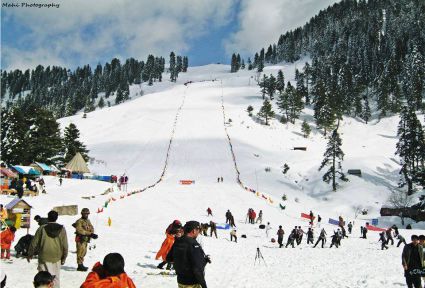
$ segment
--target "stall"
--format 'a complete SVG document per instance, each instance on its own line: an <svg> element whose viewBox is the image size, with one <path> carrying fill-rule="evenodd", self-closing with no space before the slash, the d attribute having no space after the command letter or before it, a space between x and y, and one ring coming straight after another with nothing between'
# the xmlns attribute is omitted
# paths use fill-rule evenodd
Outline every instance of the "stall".
<svg viewBox="0 0 425 288"><path fill-rule="evenodd" d="M18 177L18 175L12 171L4 167L0 167L0 174L1 178L0 183L1 192L7 194L9 194L12 188L13 189L14 189L13 184L14 181L12 180L16 180Z"/></svg>
<svg viewBox="0 0 425 288"><path fill-rule="evenodd" d="M31 217L31 210L32 206L28 204L25 200L19 198L15 198L9 203L5 205L5 207L8 213L8 220L10 220L13 226L15 226L17 229L22 228L27 228L27 234L30 227Z"/></svg>

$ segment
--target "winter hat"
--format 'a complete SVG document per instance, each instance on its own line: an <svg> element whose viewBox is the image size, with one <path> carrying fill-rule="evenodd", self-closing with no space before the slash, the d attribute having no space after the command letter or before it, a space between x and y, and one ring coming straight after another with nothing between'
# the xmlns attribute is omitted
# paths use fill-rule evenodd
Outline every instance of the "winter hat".
<svg viewBox="0 0 425 288"><path fill-rule="evenodd" d="M174 219L173 224L178 227L182 227L182 225L180 221L179 220L175 220Z"/></svg>
<svg viewBox="0 0 425 288"><path fill-rule="evenodd" d="M200 229L200 223L196 221L189 221L187 222L186 222L183 228L185 233L189 233L195 229Z"/></svg>

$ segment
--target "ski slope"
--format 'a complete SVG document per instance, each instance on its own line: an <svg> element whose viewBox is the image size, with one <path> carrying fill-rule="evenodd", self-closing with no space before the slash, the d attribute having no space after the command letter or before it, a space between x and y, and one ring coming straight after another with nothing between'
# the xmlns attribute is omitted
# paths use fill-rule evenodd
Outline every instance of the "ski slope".
<svg viewBox="0 0 425 288"><path fill-rule="evenodd" d="M48 194L24 199L33 206L33 215L39 214L45 216L53 206L78 204L79 208L88 207L92 211L90 218L100 239L93 241L97 248L88 251L85 265L90 267L110 252L120 252L126 260L126 271L138 287L177 287L175 278L147 274L158 271L155 256L163 241L165 228L176 218L184 222L190 220L224 222L227 209L231 210L237 225L238 243L230 242L229 231L218 230L218 239L201 236L197 239L213 260L206 268L206 280L209 287L403 287L405 283L400 260L402 247L391 246L388 251L381 251L377 232L369 232L367 240L359 239L361 225L373 218L378 218L382 227L399 222L397 218L379 219L379 210L396 186L399 166L394 158L398 117L374 120L368 126L353 118L346 118L341 124L343 147L346 156L342 164L343 169L362 169L363 178L349 176L350 182L342 184L338 192L332 192L330 185L320 181L324 171L318 171L327 140L315 129L311 109L306 108L297 123L285 125L274 119L269 126L265 126L255 117L249 117L246 111L247 105L252 105L257 113L263 102L254 78L259 76L250 70L231 74L227 65L209 65L201 67L194 67L180 77L176 85L166 82L146 88L144 96L136 97L134 92L141 87L132 87L132 100L119 105L88 113L85 120L81 115L60 119L62 129L72 122L81 131L81 138L96 161L89 166L94 174L125 174L129 176L128 194L120 191L113 184L90 180L65 179L61 187L55 177L45 177ZM283 225L286 239L294 225L301 226L306 232L308 223L300 219L300 213L311 211L322 216L328 235L328 242L325 249L313 248L304 242L295 248L278 249L278 244L269 242L271 237L275 237L279 225ZM87 274L76 271L76 256L72 224L78 216L60 216L58 222L66 226L71 251L61 273L61 287L79 287ZM8 287L29 287L36 272L36 260L14 259L13 264L1 262L1 267L8 276ZM330 237L336 226L326 224L329 218L337 219L341 214L347 222L355 221L353 235L342 241L342 247L329 249ZM270 238L256 225L246 224L245 216L248 209L263 210L263 223L270 222L273 228ZM282 68L286 79L293 80L294 66L301 67L302 61L294 64L266 67L265 74L275 73ZM274 202L269 201L245 190L239 184L230 144L231 142L243 185L259 191ZM304 118L314 127L309 139L302 138L300 126ZM266 261L253 265L258 246ZM368 208L369 215L355 217L356 207ZM422 234L422 230L400 230L407 240L412 233ZM180 185L179 180L195 180L194 185ZM307 151L293 151L293 146L307 146ZM281 172L284 162L291 167L286 175ZM111 201L102 213L95 213L107 201ZM208 206L213 210L213 218L205 216ZM38 224L32 221L30 233L34 234ZM15 242L26 233L21 229L17 233ZM114 193L101 195L107 188L114 188ZM7 203L12 199L1 195L1 203ZM279 202L287 206L283 212L279 207ZM424 227L413 222L414 229L419 229ZM224 178L224 183L216 183L219 176ZM288 201L280 201L283 194L287 195ZM108 217L113 221L111 227L107 226ZM320 232L315 228L315 240ZM138 191L155 184L142 192Z"/></svg>

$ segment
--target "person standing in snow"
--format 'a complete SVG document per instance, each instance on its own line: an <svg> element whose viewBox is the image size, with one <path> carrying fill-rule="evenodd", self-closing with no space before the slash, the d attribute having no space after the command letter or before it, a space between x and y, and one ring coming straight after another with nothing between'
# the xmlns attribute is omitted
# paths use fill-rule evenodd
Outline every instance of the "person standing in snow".
<svg viewBox="0 0 425 288"><path fill-rule="evenodd" d="M351 222L349 222L348 227L348 231L350 235L352 232L352 230L353 226Z"/></svg>
<svg viewBox="0 0 425 288"><path fill-rule="evenodd" d="M385 244L387 244L387 240L385 236L385 232L382 232L378 235L380 235L380 237L378 241L378 242L382 241L381 246L381 250L388 249L388 246Z"/></svg>
<svg viewBox="0 0 425 288"><path fill-rule="evenodd" d="M196 287L207 288L204 274L204 270L207 263L211 263L209 256L205 255L204 251L196 239L200 232L200 224L196 221L189 221L183 226L184 236L176 240L172 248L167 256L167 261L173 263L177 276L177 280L179 287Z"/></svg>
<svg viewBox="0 0 425 288"><path fill-rule="evenodd" d="M392 226L392 227L394 231L394 237L397 237L399 234L398 227L395 225Z"/></svg>
<svg viewBox="0 0 425 288"><path fill-rule="evenodd" d="M296 238L297 245L300 245L302 241L303 235L306 233L302 230L301 226L298 226L297 232L296 236L297 234L297 240Z"/></svg>
<svg viewBox="0 0 425 288"><path fill-rule="evenodd" d="M226 215L225 213L226 220L226 224L229 222L230 225L230 219L232 214L231 214L230 210L227 210Z"/></svg>
<svg viewBox="0 0 425 288"><path fill-rule="evenodd" d="M312 228L308 228L307 237L307 244L314 244L314 237L313 230Z"/></svg>
<svg viewBox="0 0 425 288"><path fill-rule="evenodd" d="M365 227L363 227L362 232L362 237L363 239L367 239L367 235L368 229ZM366 223L366 226L368 226L368 223Z"/></svg>
<svg viewBox="0 0 425 288"><path fill-rule="evenodd" d="M215 222L211 221L210 222L210 237L214 236L212 235L214 234L216 238L218 238L217 235L217 227Z"/></svg>
<svg viewBox="0 0 425 288"><path fill-rule="evenodd" d="M392 228L388 228L385 232L387 240L387 242L388 244L391 240L391 245L394 245L394 241L392 235Z"/></svg>
<svg viewBox="0 0 425 288"><path fill-rule="evenodd" d="M207 217L209 216L213 216L212 211L210 207L207 208L207 214L208 212Z"/></svg>
<svg viewBox="0 0 425 288"><path fill-rule="evenodd" d="M402 254L402 265L405 273L404 274L408 288L421 288L421 275L410 273L418 269L423 269L424 265L424 260L423 247L419 243L419 237L416 235L412 235L411 238L412 242L404 246Z"/></svg>
<svg viewBox="0 0 425 288"><path fill-rule="evenodd" d="M285 247L286 248L290 245L293 247L291 248L295 248L295 247L294 243L297 236L296 231L296 229L293 229L293 230L288 237L287 243Z"/></svg>
<svg viewBox="0 0 425 288"><path fill-rule="evenodd" d="M223 182L223 177L220 177L221 182Z"/></svg>
<svg viewBox="0 0 425 288"><path fill-rule="evenodd" d="M89 268L83 265L84 259L87 252L87 246L91 239L97 239L98 235L94 234L94 228L89 219L88 218L90 212L88 208L83 208L81 211L81 218L76 221L73 226L76 228L76 239L75 237L77 252L77 262L78 266L77 271L85 272Z"/></svg>
<svg viewBox="0 0 425 288"><path fill-rule="evenodd" d="M12 226L11 227L7 227L5 230L0 233L0 237L1 255L1 259L10 259L10 250L11 244L14 240L15 237L16 227Z"/></svg>
<svg viewBox="0 0 425 288"><path fill-rule="evenodd" d="M163 261L159 264L158 264L157 268L162 269L165 264L167 264L167 269L171 269L171 263L167 263L166 258L168 253L171 249L175 241L175 237L179 237L182 235L178 236L177 235L180 231L182 228L181 222L178 220L174 220L167 228L165 232L166 236L166 237L161 246L155 257L156 260L159 260L161 257Z"/></svg>
<svg viewBox="0 0 425 288"><path fill-rule="evenodd" d="M62 185L63 179L62 175L60 175L59 179L59 183L61 187Z"/></svg>
<svg viewBox="0 0 425 288"><path fill-rule="evenodd" d="M263 214L262 210L260 210L259 214L255 223L261 222L259 223L262 224L262 220Z"/></svg>
<svg viewBox="0 0 425 288"><path fill-rule="evenodd" d="M335 233L333 234L331 240L331 244L329 248L332 248L334 245L337 249L339 246L339 239L340 237L337 232L333 232Z"/></svg>
<svg viewBox="0 0 425 288"><path fill-rule="evenodd" d="M268 236L268 232L272 229L270 225L270 222L267 222L267 224L265 228L266 234L267 239L269 235Z"/></svg>
<svg viewBox="0 0 425 288"><path fill-rule="evenodd" d="M317 220L317 227L320 228L321 222L322 219L320 215L318 215Z"/></svg>
<svg viewBox="0 0 425 288"><path fill-rule="evenodd" d="M232 228L232 229L230 233L230 238L232 243L233 239L235 240L235 243L237 243L237 235L236 231L237 232L235 228Z"/></svg>
<svg viewBox="0 0 425 288"><path fill-rule="evenodd" d="M283 245L284 229L283 231L282 226L279 226L279 228L277 232L278 238L277 243L278 241L279 247L280 249Z"/></svg>
<svg viewBox="0 0 425 288"><path fill-rule="evenodd" d="M313 247L314 248L319 244L317 243L322 242L321 246L322 246L323 249L324 247L324 245L326 241L326 236L327 234L324 228L323 227L320 233L319 237L316 243Z"/></svg>
<svg viewBox="0 0 425 288"><path fill-rule="evenodd" d="M55 276L54 283L55 288L60 288L60 274L61 266L65 263L68 253L68 241L66 231L64 227L56 222L58 218L58 214L55 210L48 213L48 223L39 227L36 232L28 250L27 260L30 261L34 255L38 254L38 271L48 271L50 274Z"/></svg>

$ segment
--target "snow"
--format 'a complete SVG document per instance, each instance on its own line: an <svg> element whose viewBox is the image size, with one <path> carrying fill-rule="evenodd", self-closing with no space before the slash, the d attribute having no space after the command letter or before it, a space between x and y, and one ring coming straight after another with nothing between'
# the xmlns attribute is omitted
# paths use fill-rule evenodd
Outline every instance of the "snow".
<svg viewBox="0 0 425 288"><path fill-rule="evenodd" d="M140 193L129 196L110 183L91 180L64 179L62 187L55 177L45 176L47 194L24 198L33 208L32 217L37 214L44 216L55 206L76 205L91 208L90 218L99 236L93 243L97 248L88 251L85 264L90 267L110 252L119 252L125 257L126 271L139 287L177 287L175 277L151 276L146 273L157 272L155 256L163 241L165 228L175 219L207 222L206 209L210 206L214 215L211 220L224 223L227 208L234 214L237 227L238 243L230 242L229 230L218 230L218 239L200 236L198 240L213 262L206 267L206 280L209 287L397 287L405 284L400 258L402 247L381 251L377 232L368 232L368 240L360 239L360 226L377 217L381 228L394 223L400 226L398 217L379 217L379 210L397 185L399 166L394 156L398 116L390 117L366 125L357 119L345 118L340 127L345 158L342 164L343 169L362 169L362 178L349 175L350 182L342 183L337 192L321 180L323 172L318 170L328 140L315 128L312 109L306 108L296 124L282 124L274 118L269 126L264 126L254 117L249 117L246 108L251 104L256 115L263 102L255 79L259 75L254 71L242 71L231 74L229 65L213 65L190 67L188 73L181 73L176 84L167 81L143 88L144 94L136 97L140 87L130 88L132 100L119 105L88 113L86 120L80 115L60 119L61 129L73 122L81 132L81 139L95 159L89 166L92 173L102 175L129 175L128 191L136 191L156 183L166 166L165 174L157 185ZM278 243L272 243L257 225L245 224L245 214L250 207L256 211L263 210L263 223L270 222L273 230L269 231L274 238L279 225L283 225L286 239L294 225L300 225L307 231L307 223L300 218L300 213L312 211L323 216L322 225L328 233L328 242L325 249L311 247L304 242L295 248L278 249ZM70 247L69 256L61 272L62 287L79 287L88 273L77 272L73 229L71 225L79 216L60 216L58 222L66 226ZM36 260L14 259L13 264L1 262L1 267L9 277L7 287L29 287L36 272ZM354 232L338 249L329 249L330 236L336 226L326 224L329 217L337 220L340 215L348 222L355 221ZM295 64L299 70L306 59L293 64L282 64L264 68L267 75L283 69L286 81L293 81ZM225 127L230 137L242 183L272 198L273 203L242 189L238 182ZM308 140L301 136L301 123L305 118L312 127L312 132ZM264 257L265 263L254 264L257 246ZM401 234L408 240L413 233L422 234L420 230L401 230ZM354 216L358 207L369 209L369 215ZM110 198L115 198L100 214L94 213ZM179 180L196 180L194 185L180 185ZM17 231L15 244L26 232L23 228ZM308 151L293 151L293 146L306 146ZM290 168L287 174L282 174L282 167L286 162ZM34 234L38 225L32 220L30 233ZM13 199L2 195L0 201L7 204ZM412 223L415 229L425 228L423 224ZM224 178L224 183L216 183L219 176ZM112 187L113 193L100 195ZM280 201L283 194L287 195L288 201ZM279 202L286 206L285 210L279 209ZM109 217L112 221L111 228L106 224ZM222 98L226 116L223 120ZM315 241L320 232L315 228ZM186 81L194 81L187 86L183 85Z"/></svg>

